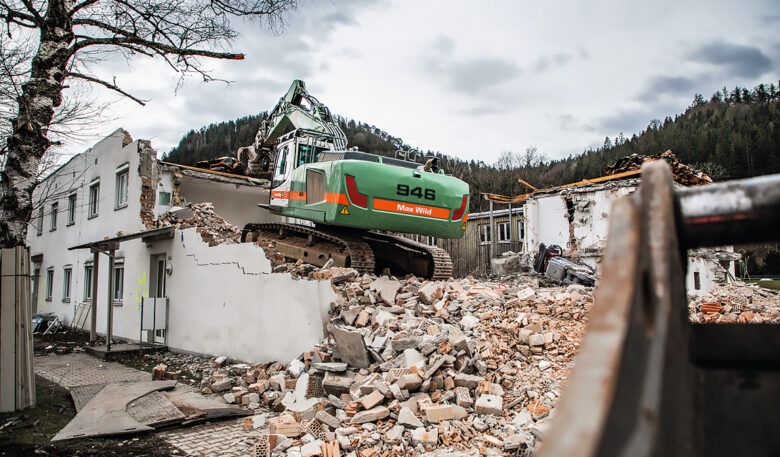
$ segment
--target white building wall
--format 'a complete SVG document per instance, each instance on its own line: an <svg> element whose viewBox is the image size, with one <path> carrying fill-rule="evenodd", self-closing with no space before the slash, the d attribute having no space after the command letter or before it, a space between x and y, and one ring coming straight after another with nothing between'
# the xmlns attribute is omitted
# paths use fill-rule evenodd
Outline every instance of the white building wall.
<svg viewBox="0 0 780 457"><path fill-rule="evenodd" d="M568 222L566 209L563 200L558 197L551 197L546 198L530 199L526 202L526 244L529 250L533 252L538 251L539 246L542 242L546 245L557 244L566 249L568 242Z"/></svg>
<svg viewBox="0 0 780 457"><path fill-rule="evenodd" d="M183 177L181 194L183 199L190 203L212 202L216 213L237 227L242 228L248 223L256 223L279 222L283 220L280 216L273 215L266 209L261 208L257 205L261 203L267 204L269 200L269 189L254 187L246 187L241 188L233 184L209 182L205 180L188 177Z"/></svg>
<svg viewBox="0 0 780 457"><path fill-rule="evenodd" d="M42 201L44 210L43 227L41 233L37 235L38 216L37 209L27 236L32 256L43 254L40 270L39 292L36 303L38 312L54 312L61 314L68 310L72 311L78 302L84 301L84 267L93 257L88 250L69 251L67 248L109 237L115 237L120 232L133 233L144 229L139 216L141 207L138 196L140 187L138 141L122 146L126 133L121 130L117 130L85 152L76 156L45 180L36 189L33 197L36 202ZM116 171L127 167L129 177L127 206L115 209ZM96 182L100 183L97 217L88 218L89 187ZM70 300L63 300L64 268L68 264L72 269ZM76 193L76 213L73 225L67 225L68 196ZM46 300L47 272L51 268L54 272L52 300ZM50 231L51 205L58 202L57 229ZM107 259L102 256L99 273L101 278L107 277ZM103 289L100 299L105 300L107 292Z"/></svg>
<svg viewBox="0 0 780 457"><path fill-rule="evenodd" d="M330 303L336 298L329 281L294 280L289 274L271 274L271 266L262 249L253 244L237 244L208 247L193 229L177 232L175 239L169 242L156 242L150 253L166 252L169 256L172 269L167 285L170 297L168 344L170 348L205 354L220 354L235 359L251 362L274 360L288 361L311 349L323 339Z"/></svg>
<svg viewBox="0 0 780 457"><path fill-rule="evenodd" d="M151 256L164 252L172 270L167 279L167 295L170 299L168 345L175 350L213 355L220 354L245 361L289 360L310 349L323 338L325 321L330 303L335 297L328 281L296 281L286 274L271 274L270 264L261 249L249 243L207 247L194 228L175 232L175 238L147 244L140 239L121 242L115 256L124 269L123 299L112 303L114 337L138 341L141 337L141 305L152 289ZM94 258L89 249L67 250L74 246L146 230L141 218L141 183L139 150L143 145L138 140L122 147L127 134L119 129L86 152L76 156L44 181L36 191L35 198L44 200L44 228L38 236L36 224L27 232L32 255L43 259L33 267L40 268L37 312L54 312L68 325L72 324L78 303L85 302L84 268ZM181 187L181 194L192 201L199 191L204 201L216 201L215 207L226 210L230 222L239 225L243 219L254 220L261 189L194 179ZM100 253L98 280L97 332L103 334L107 331L108 275L108 257ZM116 172L126 166L129 174L127 207L114 209ZM90 185L97 178L101 184L97 218L88 218L87 207ZM156 190L172 191L173 175L163 171L151 185ZM67 226L68 195L77 194L77 208L74 224ZM64 268L67 264L72 270L70 301L63 299ZM56 230L50 231L51 205L55 201L59 204ZM46 300L48 268L53 268L52 300ZM83 329L90 329L88 319Z"/></svg>

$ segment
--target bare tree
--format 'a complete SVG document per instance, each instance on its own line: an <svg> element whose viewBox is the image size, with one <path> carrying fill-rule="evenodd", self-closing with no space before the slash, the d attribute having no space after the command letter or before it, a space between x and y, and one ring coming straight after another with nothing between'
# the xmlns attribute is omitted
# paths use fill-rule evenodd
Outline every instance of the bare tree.
<svg viewBox="0 0 780 457"><path fill-rule="evenodd" d="M526 168L535 167L543 164L547 159L543 154L539 152L537 146L531 146L526 148L525 152L522 157L522 166Z"/></svg>
<svg viewBox="0 0 780 457"><path fill-rule="evenodd" d="M195 74L207 81L215 79L201 65L201 58L228 59L242 59L244 55L223 51L238 34L230 23L237 18L261 21L275 31L283 24L284 14L297 6L296 0L0 0L0 15L4 21L2 33L14 41L13 46L5 46L1 57L5 62L7 54L17 56L8 63L13 72L22 71L14 82L18 90L13 94L11 107L0 112L7 120L6 142L3 146L4 166L0 171L0 247L25 246L27 226L32 216L32 192L37 183L41 161L52 145L53 123L57 121L57 112L77 118L83 112L77 104L63 104L63 90L78 80L104 87L143 105L145 101L124 90L117 81L101 79L93 70L101 61L118 55L127 59L136 56L163 59L172 69L183 76ZM38 49L28 55L19 44L32 38Z"/></svg>

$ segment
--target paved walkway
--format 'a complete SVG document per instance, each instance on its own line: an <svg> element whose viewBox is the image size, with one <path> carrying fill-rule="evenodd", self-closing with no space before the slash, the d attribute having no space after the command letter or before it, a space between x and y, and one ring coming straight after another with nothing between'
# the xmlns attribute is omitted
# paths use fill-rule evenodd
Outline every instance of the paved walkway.
<svg viewBox="0 0 780 457"><path fill-rule="evenodd" d="M233 457L250 455L254 443L262 429L246 432L242 425L243 418L172 429L156 433L168 442L190 456L207 457ZM63 355L35 356L34 361L35 373L66 388L125 381L151 381L151 374L116 363L103 361L83 353L74 353ZM192 389L182 384L181 388Z"/></svg>

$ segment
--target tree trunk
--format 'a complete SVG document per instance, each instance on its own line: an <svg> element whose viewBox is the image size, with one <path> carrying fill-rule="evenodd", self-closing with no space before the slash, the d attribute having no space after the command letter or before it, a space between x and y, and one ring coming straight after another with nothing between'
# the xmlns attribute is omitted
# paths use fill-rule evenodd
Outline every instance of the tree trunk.
<svg viewBox="0 0 780 457"><path fill-rule="evenodd" d="M73 5L73 0L49 0L47 13L40 20L40 45L32 62L30 79L22 87L22 92L18 99L19 110L17 118L11 120L12 133L7 142L7 161L0 180L0 211L3 217L0 221L0 247L5 248L25 245L28 226L33 210L32 194L37 182L39 165L50 144L48 137L48 127L53 118L55 110L61 103L63 84L71 54L70 45L74 38L69 12Z"/></svg>

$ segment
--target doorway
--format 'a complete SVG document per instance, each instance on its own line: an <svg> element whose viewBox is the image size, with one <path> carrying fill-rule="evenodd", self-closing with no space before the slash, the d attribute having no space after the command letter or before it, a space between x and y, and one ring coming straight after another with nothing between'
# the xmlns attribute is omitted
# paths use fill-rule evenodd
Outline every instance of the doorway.
<svg viewBox="0 0 780 457"><path fill-rule="evenodd" d="M149 343L167 345L167 331L168 299L166 293L167 267L167 254L162 253L150 255L150 272L149 297L143 299L142 316L142 336L143 342Z"/></svg>

